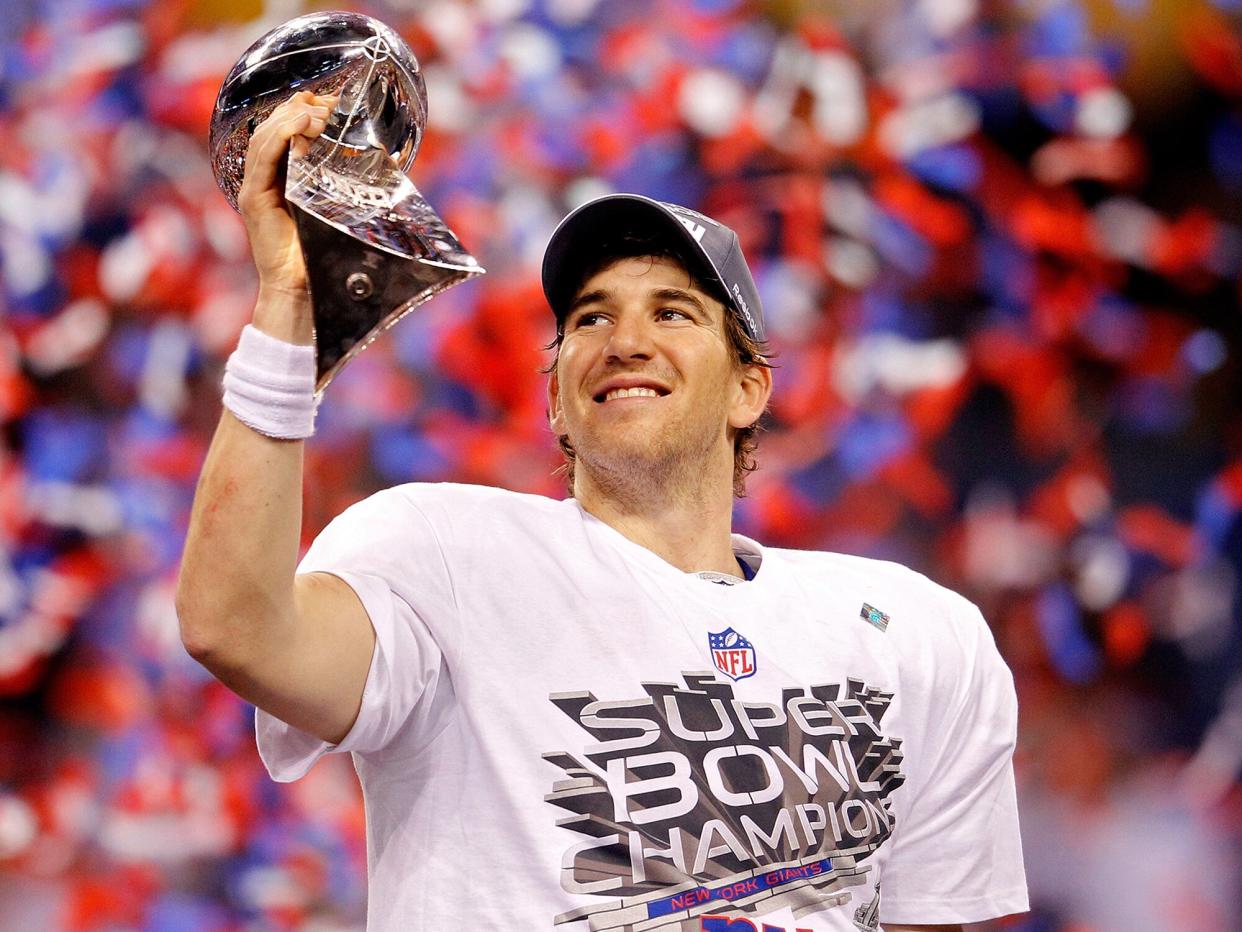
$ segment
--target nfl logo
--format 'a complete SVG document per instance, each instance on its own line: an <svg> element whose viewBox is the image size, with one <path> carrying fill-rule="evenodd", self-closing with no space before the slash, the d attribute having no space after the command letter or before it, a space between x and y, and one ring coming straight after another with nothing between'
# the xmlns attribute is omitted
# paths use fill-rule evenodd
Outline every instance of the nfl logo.
<svg viewBox="0 0 1242 932"><path fill-rule="evenodd" d="M721 632L708 634L709 646L715 668L735 681L755 675L757 664L756 653L752 645L736 631L730 627Z"/></svg>

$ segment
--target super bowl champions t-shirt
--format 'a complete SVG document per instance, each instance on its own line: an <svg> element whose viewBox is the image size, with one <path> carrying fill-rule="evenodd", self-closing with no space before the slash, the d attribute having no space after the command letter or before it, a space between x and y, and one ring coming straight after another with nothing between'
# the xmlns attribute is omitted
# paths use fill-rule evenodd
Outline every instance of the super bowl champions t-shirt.
<svg viewBox="0 0 1242 932"><path fill-rule="evenodd" d="M316 540L298 571L333 573L354 588L371 618L377 639L358 719L341 744L332 747L261 712L256 720L260 753L275 780L295 781L326 751L351 751L367 807L370 929L629 930L812 932L876 930L880 923L961 923L1027 909L1011 762L1017 715L1012 680L978 611L966 600L900 565L848 556L774 549L735 535L734 546L756 570L753 580L730 587L682 572L568 501L468 486L411 484L381 492L342 513Z"/></svg>

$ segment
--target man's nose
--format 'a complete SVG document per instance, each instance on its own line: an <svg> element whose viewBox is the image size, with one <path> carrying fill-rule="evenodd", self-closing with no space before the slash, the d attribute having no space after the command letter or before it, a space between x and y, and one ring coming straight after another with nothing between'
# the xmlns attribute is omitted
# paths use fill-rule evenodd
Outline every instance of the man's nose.
<svg viewBox="0 0 1242 932"><path fill-rule="evenodd" d="M610 358L625 359L650 359L654 350L652 326L639 314L622 314L617 317L611 329L606 349L607 354Z"/></svg>

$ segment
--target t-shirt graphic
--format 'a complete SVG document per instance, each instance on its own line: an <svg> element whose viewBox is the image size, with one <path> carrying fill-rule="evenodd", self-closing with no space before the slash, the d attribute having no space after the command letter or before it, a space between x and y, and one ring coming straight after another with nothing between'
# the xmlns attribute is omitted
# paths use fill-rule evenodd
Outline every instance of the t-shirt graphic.
<svg viewBox="0 0 1242 932"><path fill-rule="evenodd" d="M895 824L889 796L903 781L901 740L884 735L880 725L894 695L856 681L785 689L765 702L743 701L735 696L734 685L706 672L682 673L685 684L643 683L644 697L604 702L589 693L556 693L549 699L595 739L576 756L566 750L543 755L565 773L545 799L569 813L556 823L579 836L562 855L561 884L565 891L608 898L555 917L556 925L587 920L592 931L645 929L687 932L728 925L727 917L762 916L787 907L798 917L849 903L851 888L870 883L868 857L891 836Z"/></svg>
<svg viewBox="0 0 1242 932"><path fill-rule="evenodd" d="M318 535L299 572L333 574L353 589L370 617L376 641L356 722L339 744L330 745L260 710L255 728L263 761L277 780L298 780L326 753L349 753L363 790L367 817L368 931L451 929L586 932L876 932L884 924L967 924L1027 909L1012 765L1018 707L1013 682L981 613L964 598L901 566L860 557L772 548L734 534L730 544L756 572L745 584L721 585L673 566L589 514L577 503L470 486L410 484L381 492L346 510ZM479 888L480 826L486 826L487 884Z"/></svg>

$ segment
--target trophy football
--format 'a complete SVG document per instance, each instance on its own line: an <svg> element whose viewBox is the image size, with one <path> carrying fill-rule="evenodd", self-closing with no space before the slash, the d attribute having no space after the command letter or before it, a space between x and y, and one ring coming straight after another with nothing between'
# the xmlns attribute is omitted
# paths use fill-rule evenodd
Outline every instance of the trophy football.
<svg viewBox="0 0 1242 932"><path fill-rule="evenodd" d="M368 16L347 12L321 12L298 17L270 31L249 48L228 74L218 95L210 131L210 148L216 181L235 209L251 133L279 103L301 89L339 98L325 130L300 158L289 152L284 196L297 228L307 268L315 328L318 394L358 352L402 317L441 291L484 272L405 174L418 152L427 118L426 89L416 57L395 30Z"/></svg>

